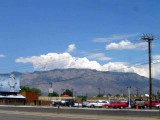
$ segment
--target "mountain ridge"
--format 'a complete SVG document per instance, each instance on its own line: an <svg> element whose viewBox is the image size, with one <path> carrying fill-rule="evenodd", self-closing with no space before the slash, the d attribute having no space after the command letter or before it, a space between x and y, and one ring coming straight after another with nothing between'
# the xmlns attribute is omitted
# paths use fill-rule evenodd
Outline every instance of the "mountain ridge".
<svg viewBox="0 0 160 120"><path fill-rule="evenodd" d="M136 94L137 87L139 90L139 94L143 94L148 93L149 89L149 79L143 76L141 76L135 73L112 72L110 71L99 71L87 69L75 69L71 68L73 69L56 69L48 71L36 71L28 73L12 72L12 74L19 75L21 79L20 83L24 86L35 87L41 89L43 95L47 95L50 87L52 86L54 91L60 94L61 94L63 89L72 89L74 90L74 94L79 95L88 95L90 96L97 95L99 92L98 88L100 88L100 93L103 94L127 94L127 87L131 85L131 94ZM153 93L156 93L159 89L160 84L160 80L154 79L153 80Z"/></svg>

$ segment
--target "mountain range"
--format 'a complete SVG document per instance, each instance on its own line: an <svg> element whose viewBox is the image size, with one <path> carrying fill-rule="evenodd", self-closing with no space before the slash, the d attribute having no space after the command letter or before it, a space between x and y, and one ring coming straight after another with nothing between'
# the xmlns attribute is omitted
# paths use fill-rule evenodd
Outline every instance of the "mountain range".
<svg viewBox="0 0 160 120"><path fill-rule="evenodd" d="M109 71L105 72L87 69L53 69L55 70L45 71L38 71L27 73L12 72L16 76L20 76L20 85L22 86L26 86L39 88L42 92L42 95L46 95L49 93L49 89L52 87L54 91L60 94L66 89L74 90L74 94L79 95L84 95L93 96L99 94L99 93L104 94L128 94L127 89L127 87L131 87L131 94L142 94L148 94L149 92L149 79L145 77L139 75L135 73L112 72ZM152 79L152 88L153 93L155 93L159 90L160 84L160 80L154 79ZM0 75L4 75L5 74L0 74Z"/></svg>

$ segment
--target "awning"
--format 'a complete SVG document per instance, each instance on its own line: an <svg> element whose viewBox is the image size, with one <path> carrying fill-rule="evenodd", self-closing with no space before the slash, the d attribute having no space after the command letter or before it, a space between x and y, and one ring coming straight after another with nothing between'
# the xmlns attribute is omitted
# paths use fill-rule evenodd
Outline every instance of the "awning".
<svg viewBox="0 0 160 120"><path fill-rule="evenodd" d="M16 98L23 99L27 98L19 94L15 95L10 95L4 96L0 95L0 98Z"/></svg>

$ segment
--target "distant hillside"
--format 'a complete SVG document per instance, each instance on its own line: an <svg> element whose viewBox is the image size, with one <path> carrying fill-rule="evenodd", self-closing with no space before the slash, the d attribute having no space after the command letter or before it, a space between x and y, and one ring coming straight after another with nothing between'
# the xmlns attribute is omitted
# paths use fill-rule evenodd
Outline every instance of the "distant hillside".
<svg viewBox="0 0 160 120"><path fill-rule="evenodd" d="M84 69L55 69L57 70L45 71L38 71L31 73L23 73L25 74L19 73L14 73L21 76L21 85L29 86L34 87L41 89L43 94L47 94L48 90L51 85L52 82L53 86L53 89L60 94L62 93L62 89L71 89L73 88L77 95L89 95L89 96L98 94L98 88L100 88L100 92L104 94L109 94L107 93L115 94L119 94L123 93L127 94L127 86L131 86L131 93L135 93L136 95L136 91L137 87L139 89L139 93L148 93L149 90L148 85L149 87L149 82L148 78L139 75L134 73L111 72L103 72L94 70ZM160 85L160 80L153 79L153 91L155 94L158 90Z"/></svg>

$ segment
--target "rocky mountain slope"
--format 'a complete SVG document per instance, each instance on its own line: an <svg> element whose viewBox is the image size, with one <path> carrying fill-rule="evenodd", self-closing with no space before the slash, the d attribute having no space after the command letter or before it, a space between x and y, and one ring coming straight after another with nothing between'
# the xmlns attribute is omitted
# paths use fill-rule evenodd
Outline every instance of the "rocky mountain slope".
<svg viewBox="0 0 160 120"><path fill-rule="evenodd" d="M84 69L54 69L56 70L46 71L36 71L32 73L13 73L16 75L21 77L21 85L22 85L39 88L42 92L44 95L48 94L48 91L52 84L52 86L54 91L59 92L57 93L61 94L63 89L73 89L75 94L75 90L76 91L76 95L86 95L86 94L90 96L98 94L100 89L100 93L105 94L109 94L107 93L114 94L123 94L121 93L127 94L127 86L131 86L131 92L132 94L136 94L137 90L138 87L139 94L143 94L148 93L149 89L149 82L148 78L139 75L134 73L130 73L112 72L103 72L94 70ZM153 79L153 93L155 93L159 90L160 84L160 80Z"/></svg>

